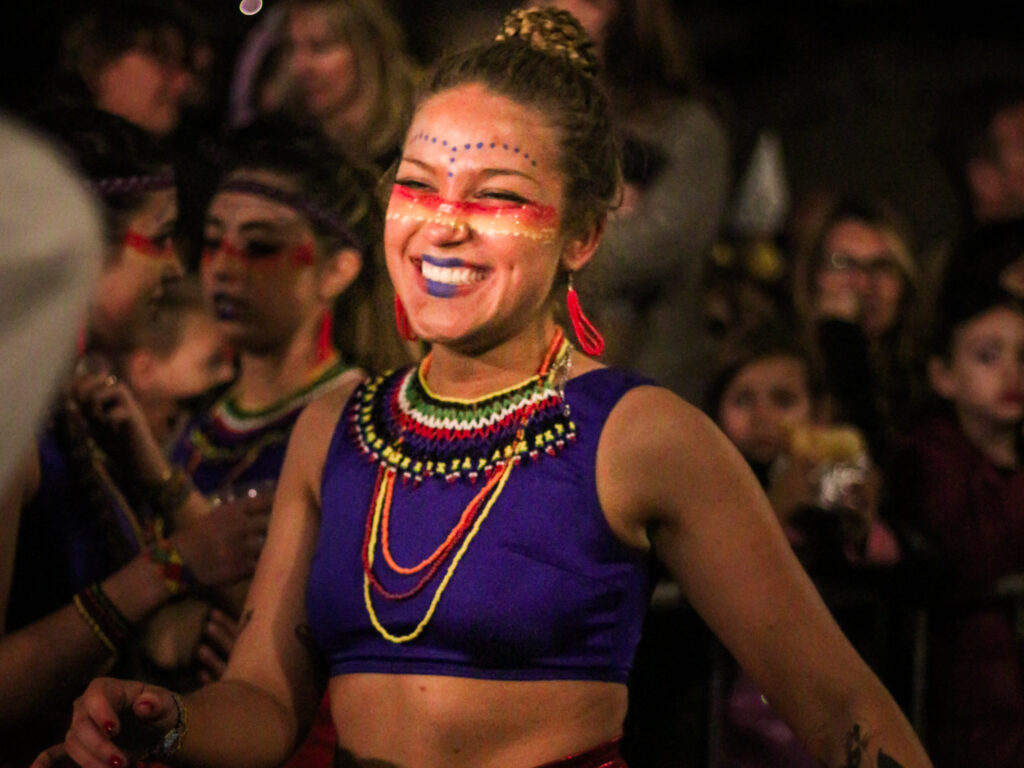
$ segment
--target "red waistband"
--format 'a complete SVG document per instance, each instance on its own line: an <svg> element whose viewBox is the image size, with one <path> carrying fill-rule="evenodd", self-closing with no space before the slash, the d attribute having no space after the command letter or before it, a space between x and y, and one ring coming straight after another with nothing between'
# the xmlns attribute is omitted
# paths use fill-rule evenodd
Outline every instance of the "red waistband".
<svg viewBox="0 0 1024 768"><path fill-rule="evenodd" d="M573 754L561 759L543 764L536 768L629 768L621 755L620 748L621 738L617 738L580 753Z"/></svg>

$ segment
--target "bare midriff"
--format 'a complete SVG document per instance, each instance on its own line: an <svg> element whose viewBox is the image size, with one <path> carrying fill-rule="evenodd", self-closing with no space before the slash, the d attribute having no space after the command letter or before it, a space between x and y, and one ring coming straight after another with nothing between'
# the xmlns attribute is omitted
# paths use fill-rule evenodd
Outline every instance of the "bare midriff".
<svg viewBox="0 0 1024 768"><path fill-rule="evenodd" d="M627 688L622 684L588 681L558 681L514 682L421 675L353 674L334 677L330 682L332 713L341 748L353 765L380 768L508 768L512 766L535 766L580 752L620 736L627 705Z"/></svg>

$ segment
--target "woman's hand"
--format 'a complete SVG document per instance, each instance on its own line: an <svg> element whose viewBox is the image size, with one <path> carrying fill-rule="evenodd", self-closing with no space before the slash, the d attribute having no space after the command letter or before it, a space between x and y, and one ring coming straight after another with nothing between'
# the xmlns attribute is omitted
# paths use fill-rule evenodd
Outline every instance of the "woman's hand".
<svg viewBox="0 0 1024 768"><path fill-rule="evenodd" d="M52 747L37 757L31 768L49 768L69 758L83 768L118 768L146 755L160 744L164 734L175 727L179 719L178 704L170 691L138 682L97 677L74 703L71 723L63 744Z"/></svg>
<svg viewBox="0 0 1024 768"><path fill-rule="evenodd" d="M152 487L158 484L166 469L167 463L162 450L139 403L127 384L103 367L80 365L72 378L70 393L85 416L93 426L93 433L109 453L130 463L144 486Z"/></svg>
<svg viewBox="0 0 1024 768"><path fill-rule="evenodd" d="M178 549L195 578L205 587L215 587L236 582L251 575L264 542L270 513L271 498L266 495L253 498L243 497L212 506L208 514L175 533L169 538Z"/></svg>

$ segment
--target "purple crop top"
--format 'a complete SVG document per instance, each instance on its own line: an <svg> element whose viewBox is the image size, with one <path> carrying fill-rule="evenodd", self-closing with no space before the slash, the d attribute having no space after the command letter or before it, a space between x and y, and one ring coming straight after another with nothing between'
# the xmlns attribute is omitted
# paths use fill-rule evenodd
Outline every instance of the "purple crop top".
<svg viewBox="0 0 1024 768"><path fill-rule="evenodd" d="M362 549L378 466L360 451L349 425L359 394L348 405L330 444L322 485L322 519L307 592L309 622L315 639L327 658L331 675L362 672L411 673L509 680L573 679L626 682L630 671L652 585L648 558L622 544L610 529L598 502L594 467L598 441L609 412L625 392L650 380L612 369L598 369L566 382L565 394L577 432L576 440L555 456L543 455L512 468L505 488L466 549L421 635L400 644L385 639L373 625L364 600ZM417 485L396 483L391 510L391 551L399 564L421 562L445 539L482 483L454 482L434 476ZM397 637L411 632L424 617L446 570L443 566L422 591L408 600L390 601L374 593L371 598L381 626Z"/></svg>

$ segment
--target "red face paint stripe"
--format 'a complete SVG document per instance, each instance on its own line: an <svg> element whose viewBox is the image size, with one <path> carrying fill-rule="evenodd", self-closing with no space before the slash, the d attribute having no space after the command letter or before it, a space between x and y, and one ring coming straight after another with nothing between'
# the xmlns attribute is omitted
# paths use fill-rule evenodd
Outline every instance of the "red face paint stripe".
<svg viewBox="0 0 1024 768"><path fill-rule="evenodd" d="M122 240L123 246L134 250L148 257L162 259L168 259L173 260L175 256L173 245L161 245L152 239L133 230L128 230L125 234Z"/></svg>
<svg viewBox="0 0 1024 768"><path fill-rule="evenodd" d="M483 204L449 200L433 193L422 193L404 186L395 184L391 195L399 200L414 204L443 215L485 215L497 218L514 217L526 224L538 227L551 227L557 224L557 212L556 207L531 203L513 204L496 207Z"/></svg>

